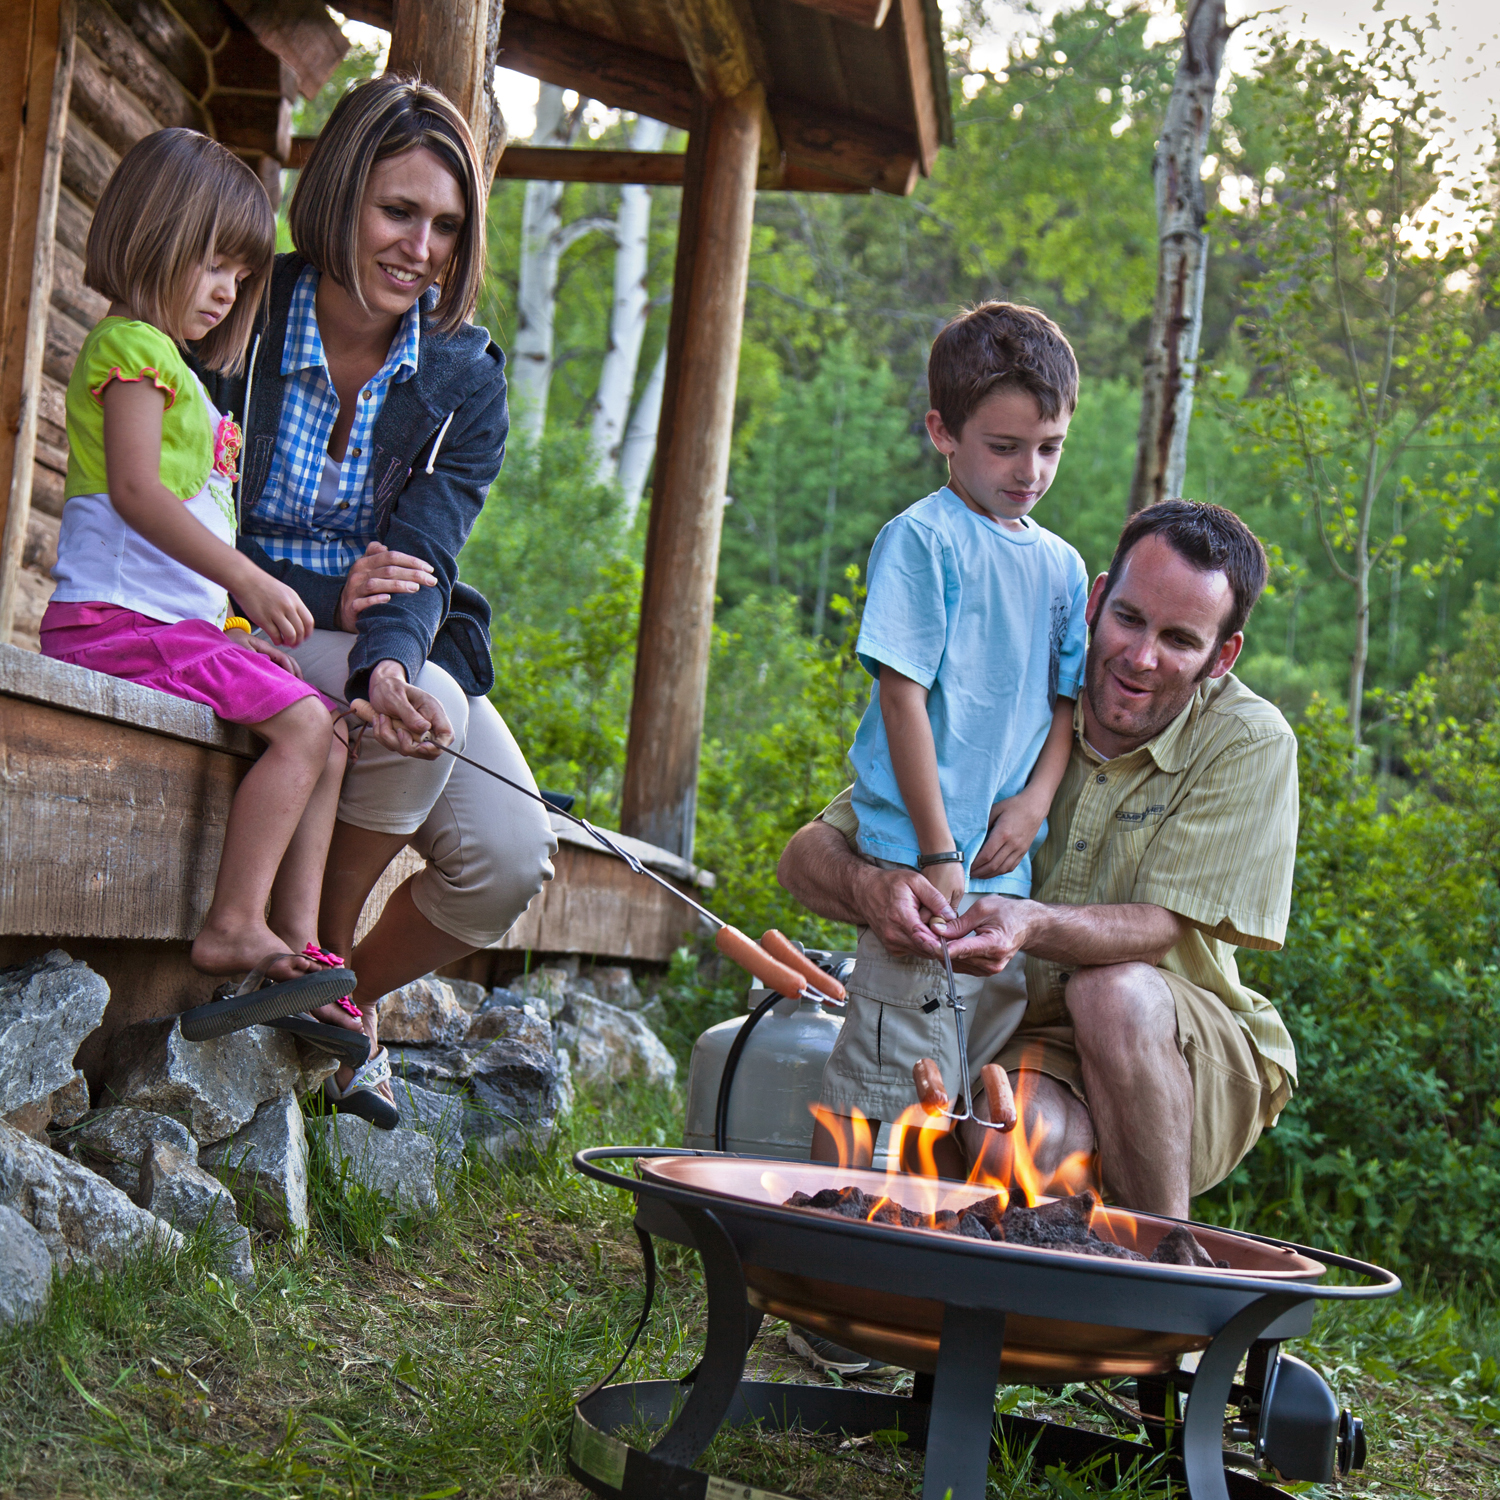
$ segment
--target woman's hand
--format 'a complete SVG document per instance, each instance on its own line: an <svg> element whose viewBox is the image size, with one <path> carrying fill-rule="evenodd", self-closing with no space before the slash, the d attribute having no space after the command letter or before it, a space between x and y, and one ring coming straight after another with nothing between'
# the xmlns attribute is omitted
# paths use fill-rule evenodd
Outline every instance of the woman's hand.
<svg viewBox="0 0 1500 1500"><path fill-rule="evenodd" d="M371 671L368 699L355 698L350 708L372 729L379 743L396 753L413 758L435 759L453 739L453 731L440 702L435 696L407 682L403 667L395 661L385 659Z"/></svg>
<svg viewBox="0 0 1500 1500"><path fill-rule="evenodd" d="M295 677L301 679L303 674L295 659L265 639L251 635L237 628L226 633L233 644L267 657Z"/></svg>
<svg viewBox="0 0 1500 1500"><path fill-rule="evenodd" d="M338 628L347 633L356 632L358 615L370 606L387 602L397 593L413 593L424 587L435 586L437 579L431 564L424 559L391 550L378 541L371 541L361 559L357 559L347 575L338 608Z"/></svg>

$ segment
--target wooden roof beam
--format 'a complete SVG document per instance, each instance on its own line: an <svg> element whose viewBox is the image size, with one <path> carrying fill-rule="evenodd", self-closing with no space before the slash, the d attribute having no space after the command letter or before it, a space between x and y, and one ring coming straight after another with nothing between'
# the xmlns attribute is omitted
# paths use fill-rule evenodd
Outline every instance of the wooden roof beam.
<svg viewBox="0 0 1500 1500"><path fill-rule="evenodd" d="M784 162L778 131L764 100L771 81L771 72L748 9L742 14L734 0L665 0L665 6L682 47L698 92L708 101L735 99L753 89L759 89L760 134L758 186L778 187L783 174Z"/></svg>
<svg viewBox="0 0 1500 1500"><path fill-rule="evenodd" d="M303 96L311 100L327 80L351 44L329 15L321 0L225 0L230 9L237 14L261 45L290 69Z"/></svg>

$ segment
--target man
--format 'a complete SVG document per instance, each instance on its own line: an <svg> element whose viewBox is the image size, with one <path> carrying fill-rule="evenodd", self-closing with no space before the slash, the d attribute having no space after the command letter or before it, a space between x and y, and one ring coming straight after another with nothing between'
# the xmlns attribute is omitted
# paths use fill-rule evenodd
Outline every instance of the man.
<svg viewBox="0 0 1500 1500"><path fill-rule="evenodd" d="M1149 507L1126 523L1108 573L1095 580L1085 612L1091 635L1070 763L1051 809L1047 839L1035 859L1032 899L981 896L959 916L916 870L879 868L852 851L858 826L845 793L793 837L780 862L781 883L816 913L869 929L888 950L939 965L945 935L957 970L987 976L1024 961L1027 1006L1015 1034L970 1056L972 1070L998 1060L1026 1105L1026 1129L1045 1177L1074 1151L1098 1152L1106 1192L1129 1207L1186 1218L1191 1197L1224 1178L1280 1113L1297 1079L1292 1040L1271 1004L1239 983L1234 947L1280 948L1288 916L1297 827L1296 740L1280 713L1232 676L1249 613L1264 587L1267 564L1259 542L1239 518L1221 507L1177 500ZM862 995L856 966L850 1016L828 1070L882 1022L881 995ZM960 1136L966 1154L1002 1177L1008 1172L1011 1137L968 1123ZM970 1006L970 1037L987 1034L983 1003ZM949 1073L950 1091L972 1091Z"/></svg>

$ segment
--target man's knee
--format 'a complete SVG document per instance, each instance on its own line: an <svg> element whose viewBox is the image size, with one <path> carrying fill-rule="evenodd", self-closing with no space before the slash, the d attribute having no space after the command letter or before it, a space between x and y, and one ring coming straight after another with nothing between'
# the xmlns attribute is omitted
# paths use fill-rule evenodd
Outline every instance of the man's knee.
<svg viewBox="0 0 1500 1500"><path fill-rule="evenodd" d="M1137 1045L1170 1042L1175 1045L1177 1027L1173 995L1154 965L1133 962L1079 969L1066 981L1065 1000L1075 1033L1075 1044L1081 1054L1095 1048L1132 1042Z"/></svg>

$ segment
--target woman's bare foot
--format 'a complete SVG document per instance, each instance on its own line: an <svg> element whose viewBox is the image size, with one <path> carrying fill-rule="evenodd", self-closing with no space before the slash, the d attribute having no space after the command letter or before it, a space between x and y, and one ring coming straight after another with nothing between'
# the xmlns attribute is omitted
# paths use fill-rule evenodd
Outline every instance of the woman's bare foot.
<svg viewBox="0 0 1500 1500"><path fill-rule="evenodd" d="M279 955L266 969L267 979L273 982L288 980L309 972L318 966L312 959L287 951L287 946L264 922L237 927L218 925L211 922L201 930L192 947L190 960L198 971L214 977L230 976L251 971L272 955Z"/></svg>

